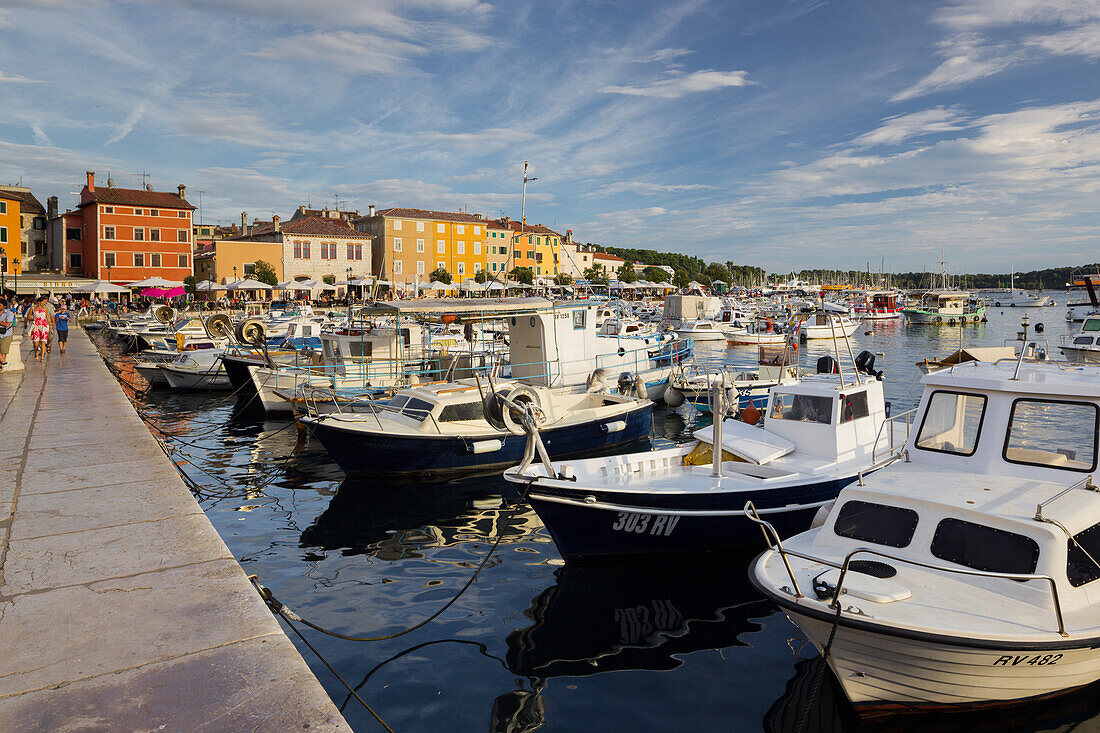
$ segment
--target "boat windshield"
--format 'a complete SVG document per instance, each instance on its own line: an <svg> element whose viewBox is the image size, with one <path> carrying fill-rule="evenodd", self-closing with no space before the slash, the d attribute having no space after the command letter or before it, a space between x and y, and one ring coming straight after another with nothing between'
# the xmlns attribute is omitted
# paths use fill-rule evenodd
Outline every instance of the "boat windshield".
<svg viewBox="0 0 1100 733"><path fill-rule="evenodd" d="M385 406L385 410L403 415L422 422L431 411L433 406L430 402L417 398L404 395L397 395Z"/></svg>
<svg viewBox="0 0 1100 733"><path fill-rule="evenodd" d="M833 401L830 397L803 394L781 393L774 396L770 417L774 419L789 420L827 424L831 423Z"/></svg>
<svg viewBox="0 0 1100 733"><path fill-rule="evenodd" d="M1025 574L1033 573L1036 569L1040 552L1038 544L1031 538L1020 534L954 518L945 518L938 524L930 548L932 555L938 558L980 571Z"/></svg>
<svg viewBox="0 0 1100 733"><path fill-rule="evenodd" d="M1093 332L1100 331L1100 318L1091 318L1086 320L1082 329L1085 332Z"/></svg>
<svg viewBox="0 0 1100 733"><path fill-rule="evenodd" d="M986 396L942 391L932 393L915 446L920 449L969 456L975 452L986 404Z"/></svg>
<svg viewBox="0 0 1100 733"><path fill-rule="evenodd" d="M1004 459L1009 462L1077 471L1092 471L1096 466L1097 440L1100 427L1100 410L1094 403L1064 402L1030 399L1018 399L1014 401L1004 451Z"/></svg>

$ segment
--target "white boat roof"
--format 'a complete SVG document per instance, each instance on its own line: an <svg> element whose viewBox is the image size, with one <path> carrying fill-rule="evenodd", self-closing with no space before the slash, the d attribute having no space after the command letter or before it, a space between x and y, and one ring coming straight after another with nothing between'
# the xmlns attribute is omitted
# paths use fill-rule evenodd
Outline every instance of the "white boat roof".
<svg viewBox="0 0 1100 733"><path fill-rule="evenodd" d="M998 362L969 361L925 376L922 381L925 386L991 392L1017 392L1023 394L1041 394L1094 399L1100 391L1100 366L1068 365L1051 362L1044 363L1026 362L1020 365L1018 379L1012 379L1017 367L1017 360L1003 360Z"/></svg>
<svg viewBox="0 0 1100 733"><path fill-rule="evenodd" d="M457 317L478 318L488 315L499 317L554 309L556 305L554 301L540 297L519 297L517 298L435 298L406 301L381 301L364 308L363 313L386 315L416 315L428 317L434 316L453 315ZM587 306L596 304L588 301L578 301L561 307Z"/></svg>

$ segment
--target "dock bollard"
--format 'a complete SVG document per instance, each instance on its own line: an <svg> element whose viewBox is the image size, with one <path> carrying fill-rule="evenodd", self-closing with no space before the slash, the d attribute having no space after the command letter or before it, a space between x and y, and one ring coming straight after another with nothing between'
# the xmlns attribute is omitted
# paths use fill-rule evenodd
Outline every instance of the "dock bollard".
<svg viewBox="0 0 1100 733"><path fill-rule="evenodd" d="M12 341L7 358L7 363L1 373L11 372L25 370L25 366L21 354L21 344L24 336L16 335L12 337Z"/></svg>

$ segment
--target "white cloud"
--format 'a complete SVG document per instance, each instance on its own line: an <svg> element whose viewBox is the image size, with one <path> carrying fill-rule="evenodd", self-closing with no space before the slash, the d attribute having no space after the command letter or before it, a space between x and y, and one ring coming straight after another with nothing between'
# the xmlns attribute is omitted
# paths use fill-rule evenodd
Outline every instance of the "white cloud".
<svg viewBox="0 0 1100 733"><path fill-rule="evenodd" d="M357 74L377 73L390 74L416 73L410 64L412 57L425 54L425 49L416 44L370 34L351 31L316 31L274 40L256 55L276 59L293 59L330 64L346 72Z"/></svg>
<svg viewBox="0 0 1100 733"><path fill-rule="evenodd" d="M588 195L593 196L607 196L626 192L648 196L709 189L713 187L705 184L661 184L639 181L619 181L601 187Z"/></svg>
<svg viewBox="0 0 1100 733"><path fill-rule="evenodd" d="M879 127L857 137L853 142L858 146L895 145L914 137L958 131L965 129L968 125L965 117L956 109L938 107L932 109L886 118Z"/></svg>
<svg viewBox="0 0 1100 733"><path fill-rule="evenodd" d="M39 80L31 79L21 75L15 74L10 75L0 70L0 84L16 84L39 83Z"/></svg>
<svg viewBox="0 0 1100 733"><path fill-rule="evenodd" d="M690 49L682 48L663 48L633 59L637 63L651 63L653 62L666 63L673 61L683 56L693 53Z"/></svg>
<svg viewBox="0 0 1100 733"><path fill-rule="evenodd" d="M1036 46L1054 55L1064 56L1069 55L1081 56L1091 60L1100 58L1100 23L1093 22L1080 27L1052 34L1031 36L1027 41L1028 45Z"/></svg>
<svg viewBox="0 0 1100 733"><path fill-rule="evenodd" d="M678 75L646 84L633 86L604 86L601 92L637 96L669 99L678 98L691 93L711 91L724 88L746 86L753 83L747 80L747 71L729 71L702 70L690 73Z"/></svg>
<svg viewBox="0 0 1100 733"><path fill-rule="evenodd" d="M968 83L998 74L1022 62L1024 57L1021 53L1008 51L1003 47L986 46L982 39L967 36L941 42L939 55L947 57L937 68L913 85L891 97L890 101L897 102L907 100L933 92L960 87Z"/></svg>
<svg viewBox="0 0 1100 733"><path fill-rule="evenodd" d="M37 145L52 146L53 142L40 125L32 122L31 127L35 144Z"/></svg>
<svg viewBox="0 0 1100 733"><path fill-rule="evenodd" d="M119 124L114 134L106 141L105 145L116 143L128 136L145 112L146 107L145 103L139 103L128 117L123 122Z"/></svg>

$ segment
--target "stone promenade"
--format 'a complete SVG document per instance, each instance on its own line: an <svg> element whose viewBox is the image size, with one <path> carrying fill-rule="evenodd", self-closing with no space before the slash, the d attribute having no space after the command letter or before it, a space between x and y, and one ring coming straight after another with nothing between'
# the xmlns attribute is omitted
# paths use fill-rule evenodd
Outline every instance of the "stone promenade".
<svg viewBox="0 0 1100 733"><path fill-rule="evenodd" d="M0 374L0 731L348 731L348 727L316 678L247 580L246 576L100 359L84 332L74 329L64 359L54 350L45 364L33 360L27 343L22 344L26 370Z"/></svg>

